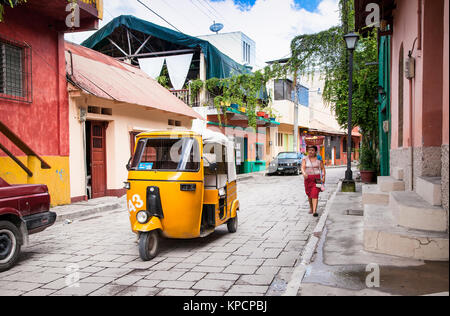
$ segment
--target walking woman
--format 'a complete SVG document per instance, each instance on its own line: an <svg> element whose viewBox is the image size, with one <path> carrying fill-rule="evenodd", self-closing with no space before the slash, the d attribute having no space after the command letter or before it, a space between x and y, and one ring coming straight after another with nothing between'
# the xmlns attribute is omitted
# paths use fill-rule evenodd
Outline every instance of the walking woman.
<svg viewBox="0 0 450 316"><path fill-rule="evenodd" d="M307 146L307 152L308 156L303 159L302 166L302 170L305 181L305 190L309 200L310 206L310 214L313 214L314 217L318 217L317 211L319 195L321 191L320 185L325 183L326 176L325 167L323 161L319 160L317 156L318 154L318 148L315 146Z"/></svg>

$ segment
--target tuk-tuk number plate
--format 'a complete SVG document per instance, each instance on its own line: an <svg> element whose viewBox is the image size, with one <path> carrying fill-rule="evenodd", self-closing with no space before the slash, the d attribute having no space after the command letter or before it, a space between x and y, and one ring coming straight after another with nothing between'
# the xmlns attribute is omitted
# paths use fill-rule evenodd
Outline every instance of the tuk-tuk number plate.
<svg viewBox="0 0 450 316"><path fill-rule="evenodd" d="M132 198L128 203L129 212L136 212L136 210L143 207L144 205L144 203L141 198L138 194L135 194Z"/></svg>

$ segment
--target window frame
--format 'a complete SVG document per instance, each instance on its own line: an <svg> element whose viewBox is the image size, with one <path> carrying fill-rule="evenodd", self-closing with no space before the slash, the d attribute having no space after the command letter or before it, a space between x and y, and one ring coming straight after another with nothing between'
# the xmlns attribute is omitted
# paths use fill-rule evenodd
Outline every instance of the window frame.
<svg viewBox="0 0 450 316"><path fill-rule="evenodd" d="M0 91L0 99L19 102L29 103L33 103L32 84L32 55L31 46L23 42L19 42L8 39L4 37L0 36L0 74L3 78L3 84ZM20 67L21 95L9 94L7 75L8 69L6 63L6 47L8 46L19 49L20 49Z"/></svg>

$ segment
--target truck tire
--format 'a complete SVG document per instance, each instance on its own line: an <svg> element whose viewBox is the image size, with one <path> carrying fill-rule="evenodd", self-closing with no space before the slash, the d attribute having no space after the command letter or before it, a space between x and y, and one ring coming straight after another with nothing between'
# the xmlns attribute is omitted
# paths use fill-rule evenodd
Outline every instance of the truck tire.
<svg viewBox="0 0 450 316"><path fill-rule="evenodd" d="M21 234L19 229L12 223L8 221L0 221L0 273L7 270L14 266L17 261L18 260L21 248L20 239L21 241Z"/></svg>
<svg viewBox="0 0 450 316"><path fill-rule="evenodd" d="M158 232L158 231L154 230L154 231L142 233L140 234L139 245L139 250L140 256L143 261L149 261L156 257L159 251L160 239Z"/></svg>

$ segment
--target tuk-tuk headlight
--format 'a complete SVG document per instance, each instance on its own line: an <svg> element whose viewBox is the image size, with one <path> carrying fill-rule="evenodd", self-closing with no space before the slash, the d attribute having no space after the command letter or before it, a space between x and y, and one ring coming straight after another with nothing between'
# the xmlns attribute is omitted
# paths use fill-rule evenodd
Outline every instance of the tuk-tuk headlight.
<svg viewBox="0 0 450 316"><path fill-rule="evenodd" d="M130 190L131 185L130 182L124 182L124 189Z"/></svg>
<svg viewBox="0 0 450 316"><path fill-rule="evenodd" d="M145 224L149 221L150 217L147 211L141 211L137 213L136 217L137 221L141 224Z"/></svg>

